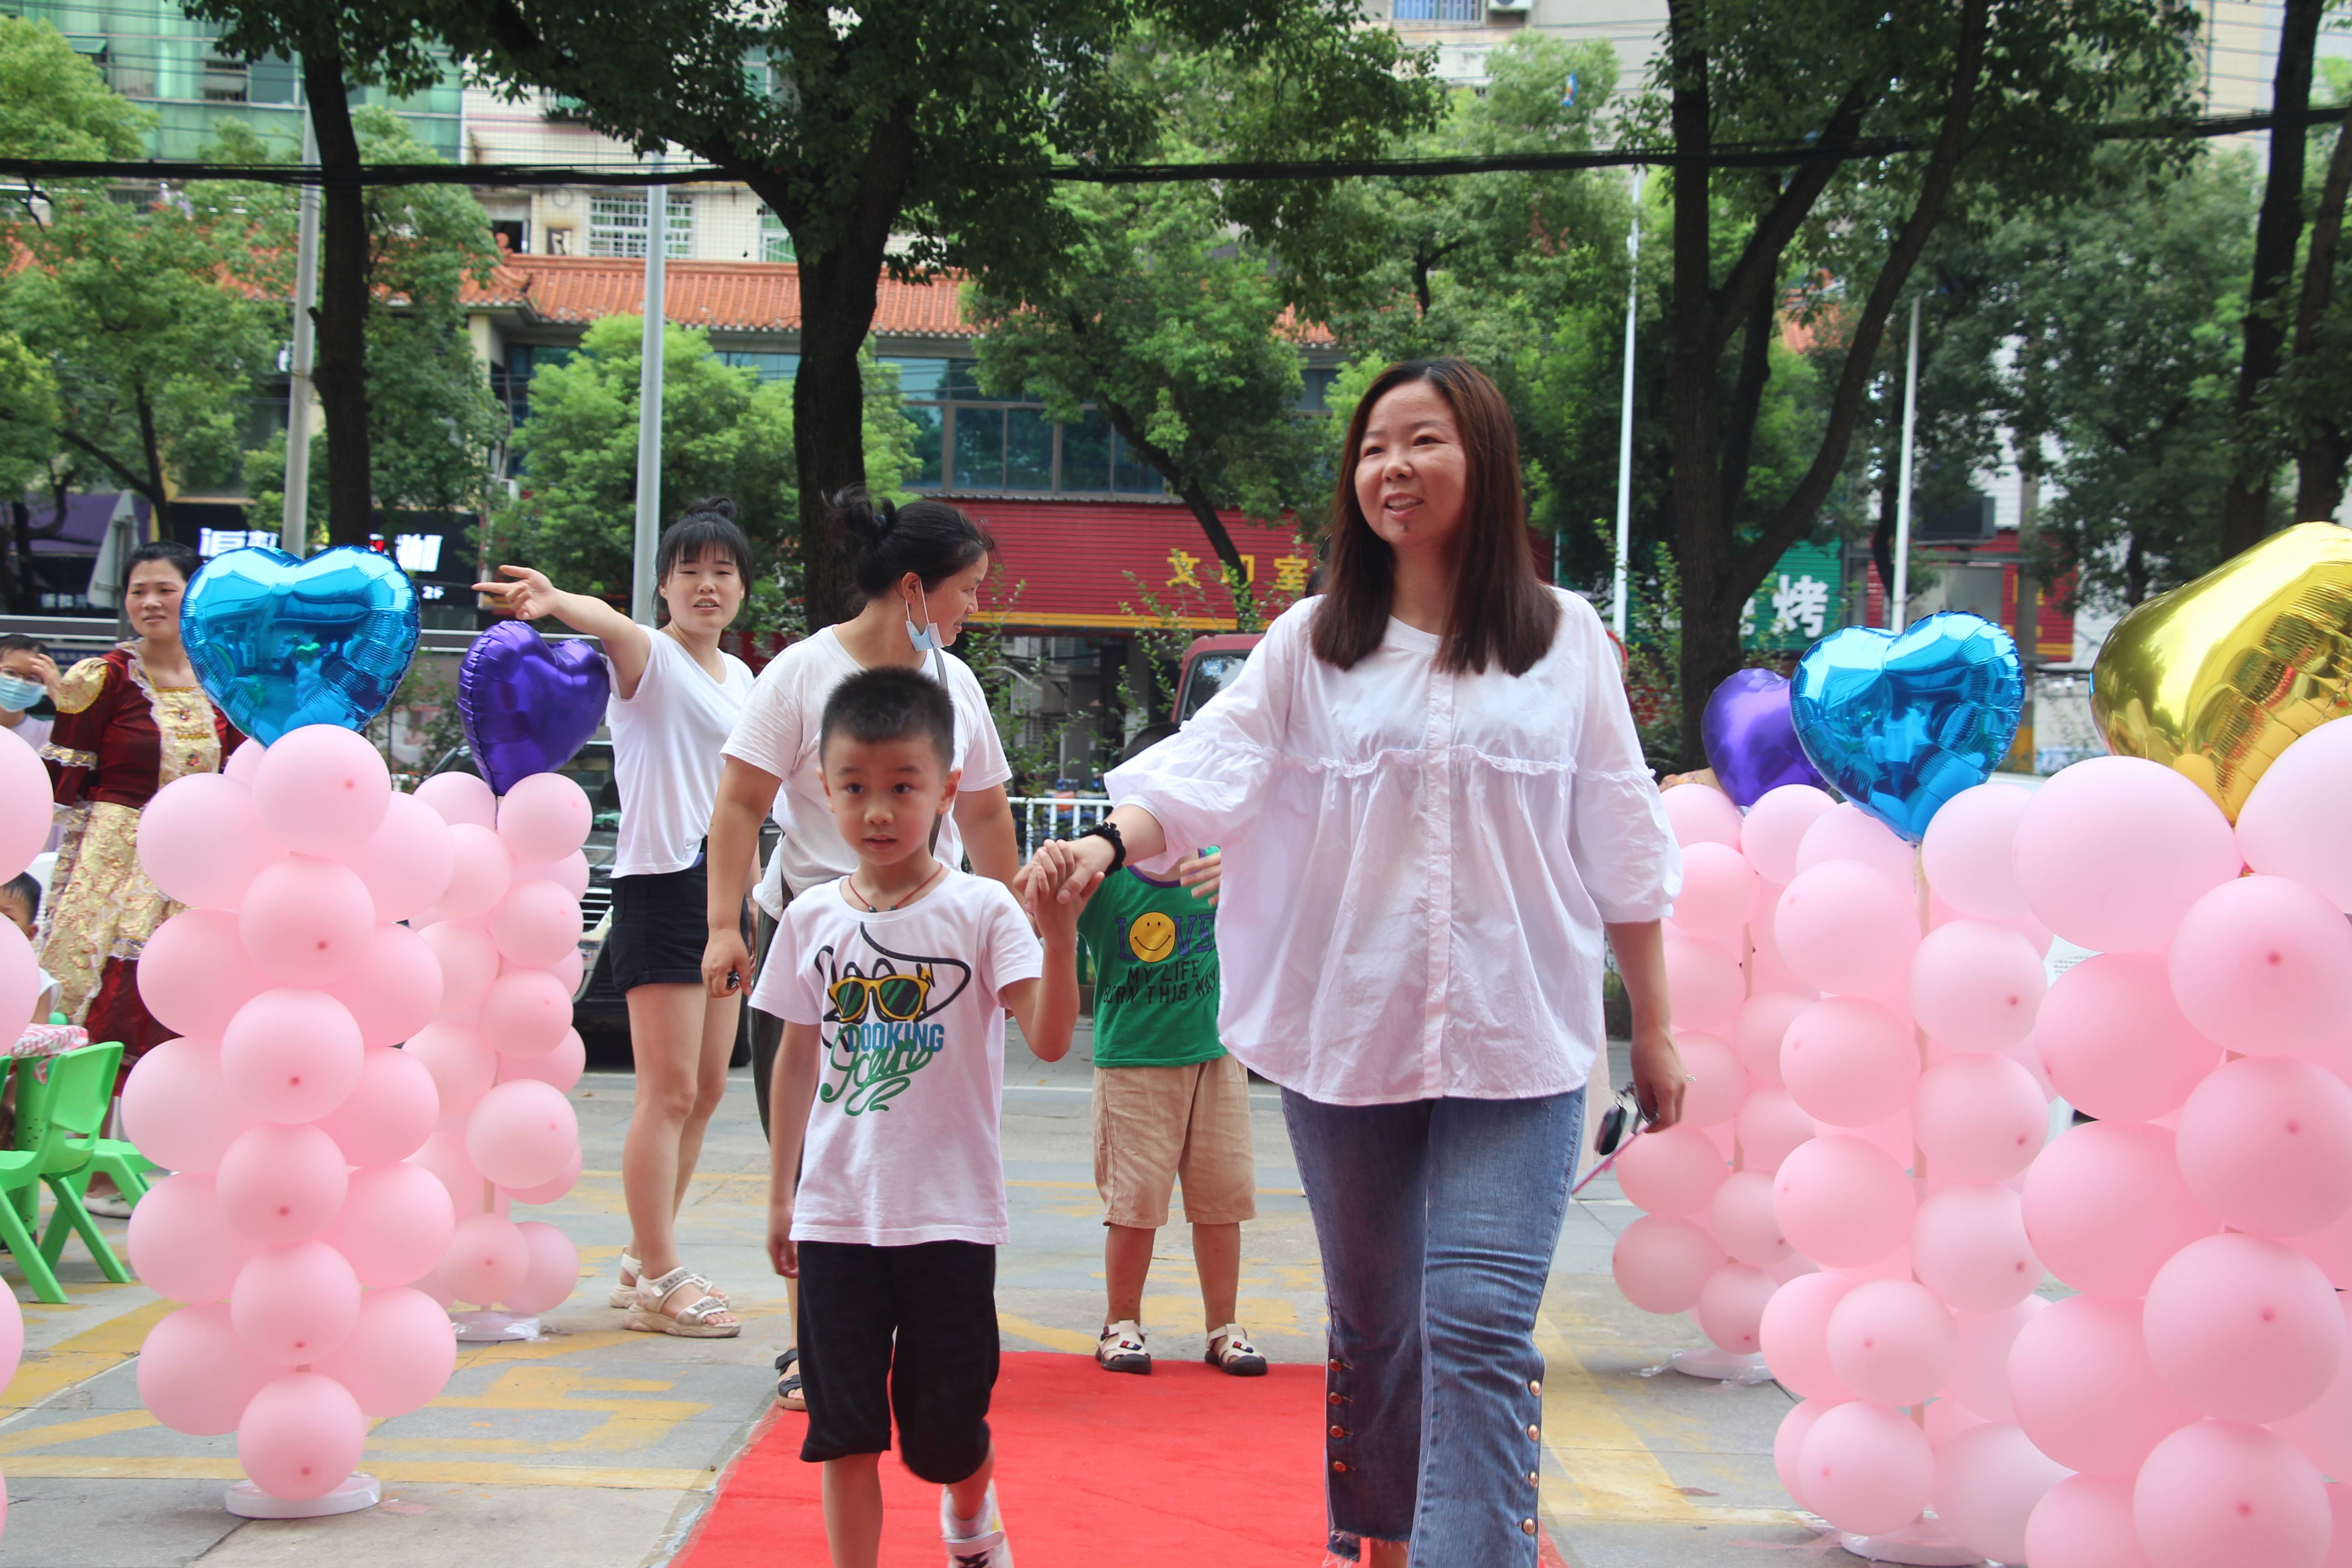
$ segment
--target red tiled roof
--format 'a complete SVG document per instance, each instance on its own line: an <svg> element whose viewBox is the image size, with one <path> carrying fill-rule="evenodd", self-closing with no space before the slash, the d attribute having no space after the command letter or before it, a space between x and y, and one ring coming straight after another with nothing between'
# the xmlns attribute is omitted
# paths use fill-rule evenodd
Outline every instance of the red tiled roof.
<svg viewBox="0 0 2352 1568"><path fill-rule="evenodd" d="M463 301L471 308L516 309L549 323L584 324L612 314L636 314L643 309L644 262L625 258L505 255L486 285L467 284ZM666 318L684 327L736 331L795 331L802 324L797 268L794 264L672 260L665 268ZM872 331L882 335L971 339L979 334L960 311L960 279L950 275L928 283L907 283L881 279ZM1334 339L1319 323L1300 327L1287 310L1279 328L1304 345L1329 346Z"/></svg>

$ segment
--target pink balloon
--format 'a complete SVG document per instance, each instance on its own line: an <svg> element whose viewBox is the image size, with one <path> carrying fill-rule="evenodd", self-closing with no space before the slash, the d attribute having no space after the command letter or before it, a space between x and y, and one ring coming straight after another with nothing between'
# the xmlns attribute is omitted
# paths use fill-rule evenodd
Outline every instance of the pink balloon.
<svg viewBox="0 0 2352 1568"><path fill-rule="evenodd" d="M437 1090L428 1067L397 1047L377 1047L364 1052L361 1079L351 1098L316 1124L336 1141L349 1164L365 1167L405 1160L429 1138L439 1113Z"/></svg>
<svg viewBox="0 0 2352 1568"><path fill-rule="evenodd" d="M240 1340L260 1358L287 1367L311 1363L332 1352L348 1338L357 1321L362 1290L351 1265L335 1247L313 1238L289 1246L268 1247L251 1258L239 1271L229 1295L229 1310Z"/></svg>
<svg viewBox="0 0 2352 1568"><path fill-rule="evenodd" d="M454 866L448 882L428 915L435 920L474 920L487 915L505 895L511 882L513 858L503 841L490 829L462 822L449 827Z"/></svg>
<svg viewBox="0 0 2352 1568"><path fill-rule="evenodd" d="M584 852L575 851L562 858L549 862L528 862L518 859L513 869L513 879L518 884L532 880L547 880L554 882L576 900L584 894L590 883L590 870Z"/></svg>
<svg viewBox="0 0 2352 1568"><path fill-rule="evenodd" d="M585 960L580 950L576 947L549 967L548 971L568 994L577 998L586 973Z"/></svg>
<svg viewBox="0 0 2352 1568"><path fill-rule="evenodd" d="M2123 1478L2134 1475L2154 1447L2173 1431L2198 1419L2198 1413L2158 1380L2146 1352L2138 1300L2078 1295L2050 1306L2019 1331L2009 1353L2007 1390L2018 1424L2045 1455L2076 1471Z"/></svg>
<svg viewBox="0 0 2352 1568"><path fill-rule="evenodd" d="M1733 1043L1743 1065L1757 1083L1768 1086L1781 1085L1780 1051L1789 1026L1811 1003L1801 995L1783 991L1754 994L1744 1004L1734 1024Z"/></svg>
<svg viewBox="0 0 2352 1568"><path fill-rule="evenodd" d="M308 1122L330 1113L345 1100L358 1084L364 1060L360 1028L342 1004L323 991L278 987L260 994L237 1012L224 1033L220 1048L220 1070L230 1091L254 1111L277 1122Z"/></svg>
<svg viewBox="0 0 2352 1568"><path fill-rule="evenodd" d="M1780 785L1759 797L1743 816L1739 843L1743 854L1763 877L1773 883L1786 884L1797 875L1797 858L1805 832L1837 803L1825 792L1809 784Z"/></svg>
<svg viewBox="0 0 2352 1568"><path fill-rule="evenodd" d="M1939 1454L1952 1441L1965 1432L1993 1425L1952 1398L1940 1397L1926 1405L1920 1423L1932 1446Z"/></svg>
<svg viewBox="0 0 2352 1568"><path fill-rule="evenodd" d="M2028 1037L2046 986L2042 959L2022 935L2004 925L1965 919L1941 927L1922 939L1911 960L1907 994L1917 1024L1938 1041L1969 1049L1999 1051Z"/></svg>
<svg viewBox="0 0 2352 1568"><path fill-rule="evenodd" d="M2329 1485L2325 1489L2332 1515L2332 1531L2328 1552L2324 1561L2325 1568L2352 1568L2352 1485Z"/></svg>
<svg viewBox="0 0 2352 1568"><path fill-rule="evenodd" d="M2305 884L2286 878L2256 875L2224 883L2200 897L2181 919L2171 947L2168 965L2173 996L2193 1026L2231 1051L2259 1055L2288 1055L2322 1046L2352 1022L2352 927L2330 900Z"/></svg>
<svg viewBox="0 0 2352 1568"><path fill-rule="evenodd" d="M432 1075L440 1120L457 1127L495 1083L498 1058L480 1030L469 1024L443 1019L420 1031L403 1049L414 1059L422 1063Z"/></svg>
<svg viewBox="0 0 2352 1568"><path fill-rule="evenodd" d="M478 1214L460 1221L440 1270L442 1280L458 1300L485 1308L506 1300L509 1293L524 1285L530 1270L530 1252L528 1240L512 1222L490 1214Z"/></svg>
<svg viewBox="0 0 2352 1568"><path fill-rule="evenodd" d="M575 1029L569 1031L555 1049L538 1057L520 1058L499 1056L496 1081L502 1083L532 1078L566 1093L576 1085L585 1070L584 1044Z"/></svg>
<svg viewBox="0 0 2352 1568"><path fill-rule="evenodd" d="M1679 1034L1676 1041L1689 1081L1686 1085L1682 1121L1696 1127L1715 1127L1732 1121L1748 1090L1748 1076L1736 1053L1721 1039L1709 1034Z"/></svg>
<svg viewBox="0 0 2352 1568"><path fill-rule="evenodd" d="M455 1370L456 1341L449 1317L433 1297L413 1289L372 1289L363 1297L355 1331L338 1352L318 1363L313 1370L344 1386L365 1416L381 1419L404 1415L424 1406L441 1393Z"/></svg>
<svg viewBox="0 0 2352 1568"><path fill-rule="evenodd" d="M1758 1089L1751 1090L1737 1119L1737 1135L1744 1169L1769 1175L1777 1173L1790 1153L1817 1135L1812 1121L1784 1089Z"/></svg>
<svg viewBox="0 0 2352 1568"><path fill-rule="evenodd" d="M457 1222L448 1193L433 1173L404 1161L354 1172L342 1206L321 1237L343 1254L362 1287L373 1289L407 1285L437 1267L448 1249Z"/></svg>
<svg viewBox="0 0 2352 1568"><path fill-rule="evenodd" d="M224 1153L215 1180L216 1200L228 1221L259 1246L281 1246L306 1240L326 1228L345 1203L349 1173L341 1152L332 1138L314 1126L264 1123L244 1132Z"/></svg>
<svg viewBox="0 0 2352 1568"><path fill-rule="evenodd" d="M1908 1176L1882 1151L1850 1135L1820 1136L1797 1148L1781 1163L1774 1179L1775 1210L1784 1235L1800 1252L1829 1268L1865 1265L1903 1245L1916 1204Z"/></svg>
<svg viewBox="0 0 2352 1568"><path fill-rule="evenodd" d="M1807 1398L1791 1407L1778 1425L1773 1444L1773 1458L1776 1474L1784 1490L1800 1508L1810 1508L1802 1494L1801 1453L1804 1441L1820 1417L1839 1401Z"/></svg>
<svg viewBox="0 0 2352 1568"><path fill-rule="evenodd" d="M1732 1173L1717 1188L1710 1204L1709 1226L1727 1255L1737 1261L1767 1270L1778 1268L1796 1254L1780 1232L1773 1211L1772 1184L1769 1175L1749 1170Z"/></svg>
<svg viewBox="0 0 2352 1568"><path fill-rule="evenodd" d="M2288 1245L2313 1260L2338 1289L2352 1289L2352 1212L2322 1230L2284 1238Z"/></svg>
<svg viewBox="0 0 2352 1568"><path fill-rule="evenodd" d="M254 775L253 801L269 832L289 849L311 855L336 855L364 843L383 822L392 791L388 770L374 745L358 732L331 725L311 724L289 732L269 746Z"/></svg>
<svg viewBox="0 0 2352 1568"><path fill-rule="evenodd" d="M2166 1384L2206 1415L2227 1420L2263 1422L2283 1419L2312 1405L2335 1380L2346 1356L2347 1326L2333 1289L2315 1263L2281 1243L2252 1236L2224 1233L2184 1246L2156 1275L2148 1289L2143 1321L2149 1359Z"/></svg>
<svg viewBox="0 0 2352 1568"><path fill-rule="evenodd" d="M1863 1399L1891 1405L1909 1405L1929 1398L1947 1384L1956 1365L1958 1352L1957 1329L1948 1310L1926 1287L1910 1280L1876 1280L1856 1286L1833 1308L1827 1324L1826 1347L1833 1372Z"/></svg>
<svg viewBox="0 0 2352 1568"><path fill-rule="evenodd" d="M2037 1015L2033 1036L2053 1084L2067 1101L2105 1121L2147 1121L2178 1109L2193 1088L2220 1062L2221 1047L2195 1029L2175 1003L2162 958L2146 953L2100 953L2072 967L2052 985Z"/></svg>
<svg viewBox="0 0 2352 1568"><path fill-rule="evenodd" d="M490 1088L471 1113L466 1126L466 1144L469 1158L491 1182L510 1188L532 1188L561 1175L569 1154L579 1147L578 1118L562 1092L541 1081L523 1079Z"/></svg>
<svg viewBox="0 0 2352 1568"><path fill-rule="evenodd" d="M1686 1311L1696 1305L1706 1281L1725 1264L1725 1254L1703 1226L1689 1219L1645 1215L1634 1220L1617 1238L1612 1250L1612 1271L1617 1286L1629 1301L1644 1311L1661 1314Z"/></svg>
<svg viewBox="0 0 2352 1568"><path fill-rule="evenodd" d="M1951 1308L1979 1312L2002 1311L2035 1291L2045 1273L2026 1236L2020 1194L2004 1186L1959 1184L1937 1193L1921 1203L1912 1226L1912 1253L1918 1278Z"/></svg>
<svg viewBox="0 0 2352 1568"><path fill-rule="evenodd" d="M1953 1376L1942 1393L1977 1414L2000 1423L2017 1420L2009 1394L2007 1367L2013 1343L2024 1326L2051 1307L2050 1300L2032 1295L2005 1312L1988 1314L1956 1312L1953 1316L1958 1337L1959 1354Z"/></svg>
<svg viewBox="0 0 2352 1568"><path fill-rule="evenodd" d="M2046 1141L2049 1104L2030 1072L2007 1057L1967 1053L1938 1062L1921 1076L1913 1101L1914 1131L1929 1173L1960 1182L2002 1182L2027 1169Z"/></svg>
<svg viewBox="0 0 2352 1568"><path fill-rule="evenodd" d="M225 1304L183 1306L158 1321L148 1334L137 1357L135 1377L141 1404L163 1426L190 1436L216 1436L234 1431L246 1406L261 1387L282 1373L282 1369L250 1353L236 1337Z"/></svg>
<svg viewBox="0 0 2352 1568"><path fill-rule="evenodd" d="M572 994L551 974L540 969L502 974L491 983L479 1008L480 1024L486 1037L496 1041L504 1055L525 1058L543 1054L560 1044L572 1025Z"/></svg>
<svg viewBox="0 0 2352 1568"><path fill-rule="evenodd" d="M266 748L257 739L247 738L229 754L222 769L223 774L250 786L257 773Z"/></svg>
<svg viewBox="0 0 2352 1568"><path fill-rule="evenodd" d="M490 914L490 931L501 954L521 964L547 969L575 952L582 933L582 913L577 899L551 881L518 882Z"/></svg>
<svg viewBox="0 0 2352 1568"><path fill-rule="evenodd" d="M2246 863L2258 872L2300 879L2324 895L2340 910L2352 914L2352 822L2347 822L2343 803L2352 798L2352 726L2335 719L2303 734L2269 763L2239 813L2235 836Z"/></svg>
<svg viewBox="0 0 2352 1568"><path fill-rule="evenodd" d="M2215 1568L2226 1564L2259 1564L2263 1568L2322 1568L2333 1528L2330 1504L2321 1477L2285 1440L2260 1427L2224 1421L2205 1421L2181 1428L2159 1443L2139 1472L2133 1492L2133 1515L2140 1543L2154 1568Z"/></svg>
<svg viewBox="0 0 2352 1568"><path fill-rule="evenodd" d="M16 748L0 748L0 867L11 878L22 872L42 852L52 823L52 782L34 749L12 731L8 736L18 742Z"/></svg>
<svg viewBox="0 0 2352 1568"><path fill-rule="evenodd" d="M1771 1299L1763 1310L1759 1326L1759 1346L1776 1380L1786 1389L1806 1399L1836 1404L1856 1396L1835 1372L1828 1352L1828 1326L1832 1313L1856 1284L1835 1275L1816 1272L1787 1282Z"/></svg>
<svg viewBox="0 0 2352 1568"><path fill-rule="evenodd" d="M276 1379L256 1394L236 1426L238 1461L257 1489L271 1496L293 1501L323 1497L354 1471L364 1445L368 1422L358 1403L341 1383L315 1372L295 1372Z"/></svg>
<svg viewBox="0 0 2352 1568"><path fill-rule="evenodd" d="M535 1314L554 1310L564 1303L580 1282L579 1256L575 1246L561 1228L541 1222L524 1221L515 1226L526 1240L530 1259L523 1283L511 1291L506 1303L513 1311Z"/></svg>
<svg viewBox="0 0 2352 1568"><path fill-rule="evenodd" d="M2230 825L2213 803L2186 776L2148 760L2108 755L2071 765L2036 790L2016 826L2013 848L2017 882L2035 917L2068 941L2100 952L2161 952L2190 905L2205 892L2236 877L2241 865Z"/></svg>
<svg viewBox="0 0 2352 1568"><path fill-rule="evenodd" d="M181 1172L209 1172L215 1169L226 1148L257 1119L235 1099L222 1075L219 1047L207 1041L184 1037L168 1040L146 1053L133 1067L123 1088L121 1108L124 1136L162 1168Z"/></svg>
<svg viewBox="0 0 2352 1568"><path fill-rule="evenodd" d="M192 1304L215 1301L228 1296L242 1269L258 1250L256 1244L232 1225L220 1208L214 1175L183 1172L156 1181L133 1210L126 1239L130 1264L142 1283L161 1296Z"/></svg>
<svg viewBox="0 0 2352 1568"><path fill-rule="evenodd" d="M1735 1354L1751 1354L1759 1350L1759 1328L1767 1304L1780 1287L1771 1275L1759 1268L1738 1263L1728 1263L1710 1276L1702 1288L1696 1312L1700 1328L1717 1347Z"/></svg>
<svg viewBox="0 0 2352 1568"><path fill-rule="evenodd" d="M1613 1168L1624 1197L1648 1213L1671 1217L1693 1216L1705 1209L1727 1173L1721 1156L1697 1128L1679 1126L1642 1133L1622 1151Z"/></svg>
<svg viewBox="0 0 2352 1568"><path fill-rule="evenodd" d="M1755 910L1759 889L1759 875L1738 848L1711 841L1702 841L1683 847L1684 883L1674 903L1674 922L1692 934L1727 944L1736 944L1742 929Z"/></svg>
<svg viewBox="0 0 2352 1568"><path fill-rule="evenodd" d="M21 1308L11 1292L6 1292L5 1300L0 1300L0 1377L12 1379L21 1362L25 1337L25 1328Z"/></svg>
<svg viewBox="0 0 2352 1568"><path fill-rule="evenodd" d="M1670 1006L1676 1024L1683 1028L1703 1030L1723 1027L1732 1021L1744 999L1746 982L1737 956L1719 944L1689 934L1670 925L1663 937Z"/></svg>
<svg viewBox="0 0 2352 1568"><path fill-rule="evenodd" d="M2315 1403L2294 1414L2268 1424L2273 1429L2288 1439L2323 1473L2331 1476L2352 1476L2352 1356L2348 1356ZM2338 1306L2352 1319L2352 1303L2338 1296Z"/></svg>
<svg viewBox="0 0 2352 1568"><path fill-rule="evenodd" d="M2078 1475L2058 1481L2037 1504L2027 1523L2025 1561L2042 1568L2150 1568L2147 1557L2140 1548L2132 1511L2133 1478Z"/></svg>
<svg viewBox="0 0 2352 1568"><path fill-rule="evenodd" d="M2020 1428L2012 1425L1984 1425L1958 1435L1939 1451L1932 1502L1938 1521L1969 1549L2001 1562L2025 1563L2028 1520L2042 1497L2070 1472L2041 1453Z"/></svg>
<svg viewBox="0 0 2352 1568"><path fill-rule="evenodd" d="M2140 1296L2163 1264L2188 1243L2213 1233L2219 1225L2195 1200L2178 1172L2171 1132L2144 1124L2096 1122L2073 1128L2048 1146L2028 1172L2022 1197L2028 1235L2047 1269L2080 1291L2119 1296Z"/></svg>
<svg viewBox="0 0 2352 1568"><path fill-rule="evenodd" d="M1757 912L1748 928L1751 992L1758 995L1772 993L1790 994L1809 1002L1819 995L1818 988L1804 982L1789 968L1780 951L1775 931L1779 905L1786 891L1784 885L1767 883L1760 891Z"/></svg>
<svg viewBox="0 0 2352 1568"><path fill-rule="evenodd" d="M593 809L584 792L573 781L557 773L531 774L518 782L499 802L497 827L518 860L541 862L556 860L580 850L593 826Z"/></svg>
<svg viewBox="0 0 2352 1568"><path fill-rule="evenodd" d="M583 1163L580 1150L575 1146L568 1157L562 1173L547 1182L530 1187L498 1190L501 1204L509 1202L533 1205L551 1204L559 1200L571 1191L582 1172Z"/></svg>
<svg viewBox="0 0 2352 1568"><path fill-rule="evenodd" d="M2312 1062L2293 1058L2252 1057L2229 1061L2193 1090L2179 1116L2176 1148L2182 1175L2199 1202L2231 1228L2273 1237L2296 1236L2322 1230L2352 1211L2352 1088Z"/></svg>
<svg viewBox="0 0 2352 1568"><path fill-rule="evenodd" d="M1945 803L1931 820L1920 846L1921 864L1927 881L1962 917L2000 921L2030 914L2029 904L2014 876L2013 847L2017 827L2032 795L2030 791L2007 784L1987 783L1964 791Z"/></svg>
<svg viewBox="0 0 2352 1568"><path fill-rule="evenodd" d="M1824 1412L1805 1437L1799 1455L1806 1505L1842 1531L1873 1535L1898 1530L1916 1518L1928 1502L1935 1472L1935 1456L1924 1433L1899 1411L1857 1399Z"/></svg>
<svg viewBox="0 0 2352 1568"><path fill-rule="evenodd" d="M452 772L434 775L421 782L414 793L414 798L432 808L452 827L463 824L492 830L496 826L497 798L487 783L474 774Z"/></svg>
<svg viewBox="0 0 2352 1568"><path fill-rule="evenodd" d="M1711 842L1737 849L1740 843L1741 819L1737 806L1722 791L1704 784L1685 784L1664 790L1661 795L1670 827L1679 844L1685 847L1703 842Z"/></svg>
<svg viewBox="0 0 2352 1568"><path fill-rule="evenodd" d="M248 956L279 984L322 987L346 976L367 953L377 922L372 900L356 873L335 862L296 854L259 872L246 894L238 913L239 931Z"/></svg>
<svg viewBox="0 0 2352 1568"><path fill-rule="evenodd" d="M1915 850L1901 837L1850 803L1840 803L1816 819L1801 839L1794 868L1799 874L1823 864L1843 860L1871 866L1909 892L1915 877Z"/></svg>
<svg viewBox="0 0 2352 1568"><path fill-rule="evenodd" d="M1788 1026L1781 1051L1780 1076L1789 1092L1815 1121L1854 1129L1885 1120L1906 1105L1919 1075L1918 1049L1911 1030L1885 1008L1860 996L1832 995L1812 1004Z"/></svg>
<svg viewBox="0 0 2352 1568"><path fill-rule="evenodd" d="M454 871L455 852L446 824L432 808L410 795L392 794L382 823L362 843L338 855L366 884L381 921L399 921L421 914L439 899Z"/></svg>
<svg viewBox="0 0 2352 1568"><path fill-rule="evenodd" d="M1783 894L1775 915L1775 932L1781 956L1798 975L1823 991L1871 994L1894 991L1902 984L1909 960L1919 941L1916 904L1909 889L1868 866L1847 860L1830 860L1800 874Z"/></svg>
<svg viewBox="0 0 2352 1568"><path fill-rule="evenodd" d="M248 786L218 773L191 773L164 785L140 813L137 838L141 867L167 897L195 908L235 909L259 871L285 858L286 849L267 833Z"/></svg>
<svg viewBox="0 0 2352 1568"><path fill-rule="evenodd" d="M434 1019L440 1008L443 983L441 965L432 947L416 932L403 925L378 926L362 965L330 989L331 994L351 1013L364 1045L371 1048L397 1045L412 1037Z"/></svg>
<svg viewBox="0 0 2352 1568"><path fill-rule="evenodd" d="M141 998L159 1022L181 1034L217 1039L236 1010L273 983L245 952L236 913L223 910L189 910L170 918L152 933L142 949L137 973Z"/></svg>
<svg viewBox="0 0 2352 1568"><path fill-rule="evenodd" d="M473 921L441 921L424 926L418 935L437 959L442 972L442 993L436 1014L443 1018L464 1018L476 1013L499 969L499 953L486 926Z"/></svg>

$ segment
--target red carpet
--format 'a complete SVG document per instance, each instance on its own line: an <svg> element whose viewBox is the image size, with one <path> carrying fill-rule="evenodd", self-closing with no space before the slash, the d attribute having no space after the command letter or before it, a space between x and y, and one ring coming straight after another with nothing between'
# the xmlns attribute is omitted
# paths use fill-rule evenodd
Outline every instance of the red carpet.
<svg viewBox="0 0 2352 1568"><path fill-rule="evenodd" d="M1123 1568L1123 1564L1195 1563L1219 1568L1313 1568L1320 1560L1326 1522L1320 1479L1324 1370L1318 1365L1276 1365L1265 1379L1234 1379L1199 1363L1161 1362L1149 1377L1104 1374L1088 1357L1041 1352L1005 1353L991 1415L1008 1538L1022 1568ZM780 1411L734 1466L677 1568L818 1568L826 1562L817 1467L799 1459L806 1417ZM920 1482L891 1456L881 1467L888 1511L881 1558L884 1568L939 1568L938 1488Z"/></svg>

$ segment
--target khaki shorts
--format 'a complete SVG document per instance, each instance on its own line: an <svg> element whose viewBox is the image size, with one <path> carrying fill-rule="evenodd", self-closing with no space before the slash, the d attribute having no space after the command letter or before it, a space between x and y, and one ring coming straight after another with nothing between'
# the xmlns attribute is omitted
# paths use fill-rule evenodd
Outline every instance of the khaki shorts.
<svg viewBox="0 0 2352 1568"><path fill-rule="evenodd" d="M1192 1224L1230 1224L1255 1219L1255 1179L1246 1068L1230 1054L1208 1062L1172 1067L1097 1068L1093 1110L1095 1179L1107 1208L1105 1224L1154 1230L1169 1222L1171 1184L1181 1178L1185 1217Z"/></svg>

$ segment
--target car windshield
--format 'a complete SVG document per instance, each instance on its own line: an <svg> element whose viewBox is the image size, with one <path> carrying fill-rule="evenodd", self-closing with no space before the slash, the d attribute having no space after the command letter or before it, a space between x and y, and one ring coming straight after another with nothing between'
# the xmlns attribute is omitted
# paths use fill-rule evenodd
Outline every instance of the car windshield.
<svg viewBox="0 0 2352 1568"><path fill-rule="evenodd" d="M1182 709L1178 717L1179 723L1190 721L1206 703L1237 679L1248 657L1248 649L1204 653L1193 662L1183 693Z"/></svg>

